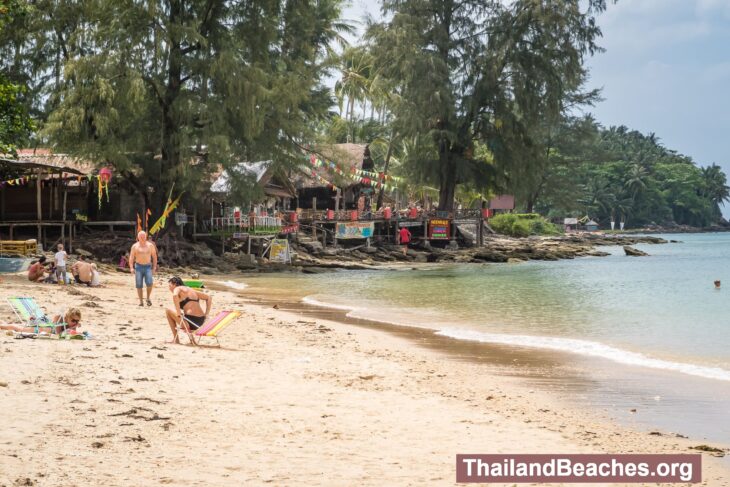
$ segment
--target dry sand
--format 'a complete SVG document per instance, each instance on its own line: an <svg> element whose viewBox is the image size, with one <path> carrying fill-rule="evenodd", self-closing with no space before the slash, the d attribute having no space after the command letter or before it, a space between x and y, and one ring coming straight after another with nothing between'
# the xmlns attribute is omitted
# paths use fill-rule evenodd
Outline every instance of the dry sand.
<svg viewBox="0 0 730 487"><path fill-rule="evenodd" d="M107 287L96 289L71 286L33 285L20 276L5 277L4 296L33 296L51 312L72 304L83 309L83 328L95 336L91 341L17 340L2 334L0 342L0 485L84 486L191 485L454 485L456 453L690 453L691 440L633 432L560 403L558 398L527 389L477 363L463 362L379 330L325 321L257 305L227 291L213 291L216 309L240 309L244 316L222 334L222 349L164 344L171 337L162 312L171 297L159 278L152 308L138 308L130 275L106 274ZM703 486L728 486L728 469L720 460L704 455ZM0 316L10 319L9 309Z"/></svg>

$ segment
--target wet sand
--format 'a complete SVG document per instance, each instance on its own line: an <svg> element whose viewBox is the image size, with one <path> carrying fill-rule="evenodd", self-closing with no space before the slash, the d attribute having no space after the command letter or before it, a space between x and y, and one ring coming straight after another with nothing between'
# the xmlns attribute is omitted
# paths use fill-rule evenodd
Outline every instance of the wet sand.
<svg viewBox="0 0 730 487"><path fill-rule="evenodd" d="M138 308L130 275L106 274L107 287L99 289L31 284L21 276L5 277L5 295L33 296L50 311L73 305L82 308L84 326L96 339L88 341L20 340L0 335L0 407L5 414L0 427L0 485L288 485L453 485L456 453L574 453L690 453L697 440L653 435L619 426L608 418L565 404L558 395L526 386L503 357L486 354L480 344L448 350L430 334L345 323L282 304L277 309L226 290L212 290L216 309L239 309L245 314L222 334L222 348L198 348L165 344L171 335L162 313L171 296L163 284L155 291L153 308ZM730 485L730 473L722 461L704 454L703 486ZM518 359L535 379L555 365L549 355L526 353ZM13 318L8 308L0 314L5 321Z"/></svg>

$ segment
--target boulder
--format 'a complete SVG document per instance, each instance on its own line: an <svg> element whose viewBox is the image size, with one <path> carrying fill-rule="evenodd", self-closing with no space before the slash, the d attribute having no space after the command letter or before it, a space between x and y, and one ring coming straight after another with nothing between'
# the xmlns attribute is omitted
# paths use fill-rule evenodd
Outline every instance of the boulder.
<svg viewBox="0 0 730 487"><path fill-rule="evenodd" d="M647 254L647 253L629 246L624 246L623 249L626 255L629 256L646 256L650 254Z"/></svg>

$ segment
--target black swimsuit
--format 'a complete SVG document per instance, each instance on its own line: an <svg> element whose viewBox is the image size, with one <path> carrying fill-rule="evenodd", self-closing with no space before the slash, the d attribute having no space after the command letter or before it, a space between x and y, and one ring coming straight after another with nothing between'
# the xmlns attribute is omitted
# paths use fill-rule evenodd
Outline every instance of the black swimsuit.
<svg viewBox="0 0 730 487"><path fill-rule="evenodd" d="M201 316L187 315L186 313L185 318L189 323L188 323L191 329L196 330L202 326L205 321L205 316ZM190 302L199 302L199 299L185 298L179 302L180 308L184 310L184 306Z"/></svg>

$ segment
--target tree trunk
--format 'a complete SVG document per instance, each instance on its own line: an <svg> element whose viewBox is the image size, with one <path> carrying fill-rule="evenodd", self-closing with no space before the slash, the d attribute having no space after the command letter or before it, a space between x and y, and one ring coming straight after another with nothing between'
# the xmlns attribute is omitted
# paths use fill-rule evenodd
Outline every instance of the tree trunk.
<svg viewBox="0 0 730 487"><path fill-rule="evenodd" d="M156 187L152 199L153 214L161 215L169 189L174 182L176 169L180 166L181 162L179 123L179 116L175 106L181 90L182 80L182 60L183 54L178 34L172 33L170 41L166 88L161 104L162 112L162 133L160 171L158 178L159 183ZM176 26L183 22L183 6L181 0L170 0L170 25Z"/></svg>
<svg viewBox="0 0 730 487"><path fill-rule="evenodd" d="M394 143L393 137L395 136L391 133L390 141L389 142L387 152L385 158L383 172L383 185L385 182L385 177L388 173L390 158L391 160L392 150ZM384 193L384 188L385 187L381 186L378 196L377 201L377 210L380 210L383 205Z"/></svg>
<svg viewBox="0 0 730 487"><path fill-rule="evenodd" d="M439 192L439 204L437 209L440 211L452 211L454 206L455 191L456 185L456 177L454 163L452 159L452 155L448 153L442 153L440 158L441 160L441 174Z"/></svg>

